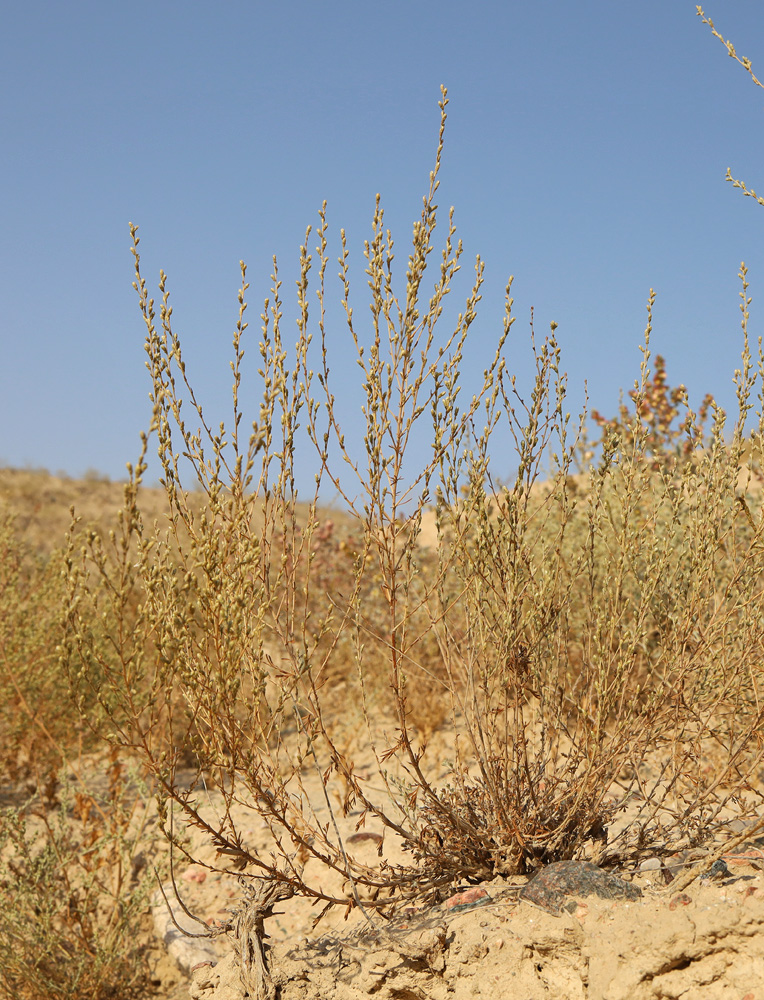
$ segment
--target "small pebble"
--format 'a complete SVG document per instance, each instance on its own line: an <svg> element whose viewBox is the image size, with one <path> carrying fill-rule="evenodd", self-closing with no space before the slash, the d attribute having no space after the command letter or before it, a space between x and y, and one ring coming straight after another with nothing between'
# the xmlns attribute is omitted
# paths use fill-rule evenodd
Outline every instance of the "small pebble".
<svg viewBox="0 0 764 1000"><path fill-rule="evenodd" d="M476 902L484 897L488 897L488 893L483 888L475 887L456 894L448 899L444 904L446 908L451 909L461 906L465 906Z"/></svg>
<svg viewBox="0 0 764 1000"><path fill-rule="evenodd" d="M721 881L732 876L724 860L719 859L713 863L709 871L700 876L700 881Z"/></svg>
<svg viewBox="0 0 764 1000"><path fill-rule="evenodd" d="M659 871L663 866L662 860L656 857L652 857L646 859L640 863L639 870L643 872L652 871Z"/></svg>
<svg viewBox="0 0 764 1000"><path fill-rule="evenodd" d="M680 906L685 906L692 903L692 899L687 893L681 893L672 898L669 904L669 909L673 911L677 909Z"/></svg>
<svg viewBox="0 0 764 1000"><path fill-rule="evenodd" d="M369 831L360 831L349 836L346 841L350 844L354 844L369 841L378 846L382 845L383 839L380 834Z"/></svg>
<svg viewBox="0 0 764 1000"><path fill-rule="evenodd" d="M582 923L588 914L589 908L587 903L574 900L570 900L563 908Z"/></svg>
<svg viewBox="0 0 764 1000"><path fill-rule="evenodd" d="M184 880L200 884L204 883L207 877L207 873L206 869L195 866L191 866L183 872L182 877Z"/></svg>

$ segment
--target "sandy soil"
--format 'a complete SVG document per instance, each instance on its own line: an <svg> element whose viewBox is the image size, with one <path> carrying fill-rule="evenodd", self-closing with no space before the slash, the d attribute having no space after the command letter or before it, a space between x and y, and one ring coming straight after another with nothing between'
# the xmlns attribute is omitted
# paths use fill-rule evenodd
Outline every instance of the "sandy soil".
<svg viewBox="0 0 764 1000"><path fill-rule="evenodd" d="M751 999L764 997L764 890L759 873L742 861L723 884L695 885L675 896L643 875L634 880L645 891L642 901L573 900L558 918L528 903L507 898L507 886L493 882L479 904L465 910L451 909L446 904L378 929L345 926L310 935L299 904L284 903L283 914L270 920L272 978L281 1000L346 1000L372 995L391 1000L463 998L481 996L523 1000L552 997L597 1000L637 1000L668 997L686 1000ZM214 964L203 964L193 972L189 995L196 1000L238 1000L245 996L231 948Z"/></svg>
<svg viewBox="0 0 764 1000"><path fill-rule="evenodd" d="M464 895L465 886L454 886L454 895L438 906L405 913L388 922L376 916L372 927L356 909L347 920L335 909L312 928L318 909L302 898L285 900L266 924L270 948L269 963L275 994L281 1000L350 1000L373 995L382 1000L455 1000L478 996L523 1000L653 1000L661 997L698 1000L764 1000L764 848L753 841L727 857L729 875L717 880L697 881L677 893L651 858L636 873L620 873L644 892L639 901L570 898L559 917L517 897L526 878L498 879ZM182 971L172 996L176 1000L242 1000L246 997L230 937L184 939L168 919L166 903L156 896L154 911L155 930ZM176 873L185 904L200 920L209 924L226 919L244 894L235 877L213 872L201 865L186 865ZM353 836L355 817L340 822L347 848L361 860L377 859L377 840ZM266 851L269 835L261 821L250 815L241 819L248 843ZM669 860L675 877L702 851ZM390 862L403 860L397 845L385 839L384 854ZM329 889L340 889L339 876L315 873ZM189 921L175 903L177 918L197 933L204 928ZM200 846L199 860L213 862L213 851ZM369 826L365 833L382 833Z"/></svg>

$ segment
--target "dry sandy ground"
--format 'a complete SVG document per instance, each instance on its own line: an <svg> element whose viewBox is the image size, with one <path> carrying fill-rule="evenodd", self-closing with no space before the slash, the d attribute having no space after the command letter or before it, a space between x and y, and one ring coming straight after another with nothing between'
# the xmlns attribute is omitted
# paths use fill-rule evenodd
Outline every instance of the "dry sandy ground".
<svg viewBox="0 0 764 1000"><path fill-rule="evenodd" d="M682 892L673 891L659 871L647 870L624 876L644 891L640 901L571 899L559 917L517 898L522 877L485 884L482 898L458 896L430 909L416 911L370 927L356 909L346 922L340 912L331 912L312 930L317 909L301 898L284 901L266 924L271 946L270 969L279 1000L351 1000L374 995L380 1000L452 1000L478 996L523 1000L653 1000L660 997L687 1000L764 1000L764 849L753 843L739 848L727 859L730 875L720 881L696 881ZM178 978L172 1000L243 1000L244 996L231 940L223 936L213 940L183 938L168 919L165 905L158 900L154 910L157 931L191 979ZM223 920L243 896L235 877L212 872L201 865L186 865L177 875L188 908L206 922ZM347 849L361 860L377 860L377 845L369 838L353 838L354 817L340 823ZM247 843L265 850L269 833L252 815L242 818ZM384 855L392 862L403 860L395 844L385 840ZM338 876L316 874L328 889L339 889ZM202 846L199 859L212 862L215 854ZM682 857L671 862L677 875Z"/></svg>
<svg viewBox="0 0 764 1000"><path fill-rule="evenodd" d="M397 933L386 931L360 938L330 936L309 945L298 939L276 942L272 955L273 978L283 1000L346 1000L373 995L385 1000L465 998L478 996L525 1000L554 997L599 1000L637 1000L661 997L712 1000L730 998L753 1000L764 995L764 901L753 893L707 889L689 894L687 906L653 898L637 904L590 901L557 918L527 905L490 904L460 915L434 914L430 922ZM229 956L214 967L204 966L195 972L190 996L207 1000L236 1000L244 996L235 964Z"/></svg>
<svg viewBox="0 0 764 1000"><path fill-rule="evenodd" d="M374 995L383 1000L446 1000L479 996L526 1000L555 997L595 1000L644 1000L667 997L688 1000L753 1000L764 997L764 889L758 872L743 863L732 867L733 877L721 885L693 885L682 894L671 895L642 875L634 881L644 889L643 899L637 902L598 900L572 901L561 916L553 916L527 902L501 898L504 886L494 882L481 904L460 912L443 905L375 931L344 926L310 934L300 903L285 902L282 915L270 920L272 977L282 1000L347 1000ZM193 972L190 996L196 1000L238 1000L245 996L232 950L221 941L223 955L216 964L204 964Z"/></svg>

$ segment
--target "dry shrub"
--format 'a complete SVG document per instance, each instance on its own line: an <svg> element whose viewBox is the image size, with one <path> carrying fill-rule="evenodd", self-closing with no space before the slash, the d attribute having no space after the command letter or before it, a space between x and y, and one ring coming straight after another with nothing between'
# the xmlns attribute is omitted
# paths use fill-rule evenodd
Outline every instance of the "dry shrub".
<svg viewBox="0 0 764 1000"><path fill-rule="evenodd" d="M743 466L759 476L763 420L746 443L745 428L764 363L749 354L746 271L743 278L743 363L738 378L739 411L727 445L725 415L714 405L711 432L688 410L677 454L665 455L651 415L664 383L651 382L649 320L632 412L603 425L603 438L576 477L576 456L588 452L585 412L571 429L555 323L542 343L532 342L536 376L525 390L511 373L505 345L513 322L509 279L504 324L477 391L463 404L461 365L483 282L480 258L464 309L444 337L435 332L462 258L451 212L434 284L424 293L436 222L436 196L447 101L444 91L438 152L399 297L393 277L393 243L378 200L366 254L371 318L359 325L350 303L349 253L343 232L339 259L345 326L361 372L364 453L360 458L346 441L333 397L325 285L328 237L325 209L320 212L315 266L306 241L301 251L295 352L284 347L280 274L274 261L271 296L263 308L260 353L261 408L247 441L240 438L240 392L248 282L244 265L233 351L233 421L230 428L209 426L188 379L162 272L159 319L140 271L137 230L133 227L136 279L152 380L153 422L168 503L168 528L144 523L139 500L149 434L129 479L118 524L108 545L93 534L81 541L74 526L65 560L68 630L62 659L81 698L104 712L92 722L112 744L136 751L169 801L217 847L220 870L265 880L332 905L349 903L304 874L310 858L343 877L375 907L442 891L459 880L488 878L587 853L605 862L704 841L760 808L760 691L762 522L757 490L738 485ZM412 860L402 867L360 865L340 837L330 790L360 826L372 819L403 841ZM234 815L241 804L260 814L273 831L274 853L266 857L250 849ZM294 471L311 445L319 467L315 492L299 509ZM518 471L508 486L495 482L490 453L511 440ZM340 540L320 514L319 491L330 488L341 500L345 525ZM367 747L349 752L346 714L355 710L367 728ZM424 425L430 427L431 458L413 469L408 449ZM196 795L203 780L216 782L223 806L214 817ZM434 507L438 530L434 551L418 545L423 516ZM448 774L427 739L440 726L450 744ZM190 788L179 781L178 768L189 748L197 770ZM182 483L188 477L206 501L195 507ZM312 797L305 779L320 774L325 794ZM315 268L317 312L308 309L308 287ZM109 634L106 645L93 630L94 621ZM683 392L670 405L688 407Z"/></svg>
<svg viewBox="0 0 764 1000"><path fill-rule="evenodd" d="M1 506L0 511L0 785L26 783L27 789L54 788L61 759L56 743L77 749L84 722L69 698L69 686L59 661L60 621L63 596L59 561L37 552L31 547L20 527L14 510Z"/></svg>
<svg viewBox="0 0 764 1000"><path fill-rule="evenodd" d="M66 767L60 775L60 799L56 807L36 799L19 808L0 810L0 897L4 915L0 925L0 994L24 1000L136 1000L147 995L150 979L144 946L139 944L138 931L145 914L152 879L138 844L143 833L147 796L131 783L114 750L105 772L106 786L100 794L92 790L93 774L87 787Z"/></svg>
<svg viewBox="0 0 764 1000"><path fill-rule="evenodd" d="M548 861L577 855L587 844L601 860L675 848L680 841L699 843L724 827L735 814L755 821L759 802L761 700L757 664L762 638L760 475L761 432L745 443L742 436L755 378L748 348L746 282L743 268L743 368L737 377L741 412L729 447L724 442L725 415L714 405L714 427L707 441L689 410L676 433L685 439L675 448L670 425L679 412L663 414L661 449L652 419L665 377L650 381L648 323L641 376L633 393L634 412L604 423L598 465L584 477L571 477L572 444L565 449L561 390L548 388L557 375L557 350L552 340L540 352L535 399L546 407L528 408L522 426L509 405L502 414L514 429L521 461L517 480L508 488L487 488L490 436L475 449L486 475L473 476L464 503L445 505L440 518L450 525L451 555L461 583L453 626L445 617L444 654L451 666L451 692L464 693L457 705L470 739L450 796L459 821L428 803L429 833L423 859L433 865L433 839L440 844L435 866L472 857L475 872L516 871L529 859ZM536 490L536 461L548 442L556 451L557 471L543 490ZM631 805L630 823L607 833L627 804ZM682 389L675 401L687 403Z"/></svg>
<svg viewBox="0 0 764 1000"><path fill-rule="evenodd" d="M51 535L41 548L43 524L23 515L33 504L19 504L17 495L12 509L3 507L0 528L0 796L0 899L4 916L0 923L0 995L31 1000L59 997L74 1000L121 1000L145 995L149 975L135 932L145 912L149 880L137 848L148 794L127 777L119 749L113 747L105 764L95 752L98 743L82 715L92 722L99 717L94 699L77 701L70 697L70 682L60 662L61 616L64 588L60 570L61 554L51 553ZM23 481L34 488L51 487L39 474L33 484L26 474ZM91 626L94 640L104 638L103 623Z"/></svg>

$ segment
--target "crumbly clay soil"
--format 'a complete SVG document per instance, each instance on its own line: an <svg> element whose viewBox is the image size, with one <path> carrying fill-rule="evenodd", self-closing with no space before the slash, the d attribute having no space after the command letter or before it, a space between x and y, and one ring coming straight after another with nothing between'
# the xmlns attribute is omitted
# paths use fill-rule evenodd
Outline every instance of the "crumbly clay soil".
<svg viewBox="0 0 764 1000"><path fill-rule="evenodd" d="M454 896L441 904L400 914L387 923L377 916L372 927L356 909L348 916L333 909L313 928L319 908L297 897L279 904L266 925L269 966L276 1000L354 1000L372 995L380 1000L456 1000L477 996L517 1000L647 1000L670 997L685 1000L764 1000L764 851L759 841L738 847L727 859L728 874L719 881L696 880L684 890L674 891L658 868L622 876L643 893L637 900L568 897L560 915L554 915L519 897L525 878L498 879L479 887L454 886ZM154 927L183 975L172 993L172 1000L245 1000L231 938L183 938L167 917L167 905L157 896L154 908ZM175 872L187 908L206 923L224 920L242 898L242 888L235 879L192 864ZM367 830L357 838L352 817L341 822L347 847L361 860L377 860L378 842ZM250 816L248 842L266 850L268 831ZM384 854L393 864L403 860L395 843L384 842ZM192 923L175 904L176 918L197 933L204 925ZM690 854L667 862L677 876ZM333 893L342 888L321 872L315 873Z"/></svg>
<svg viewBox="0 0 764 1000"><path fill-rule="evenodd" d="M372 927L358 909L334 908L314 926L321 907L297 896L278 904L265 925L274 1000L352 1000L372 996L380 1000L460 1000L474 996L507 1000L581 1000L764 1000L764 839L749 840L726 855L727 872L718 879L694 880L686 889L672 887L688 868L703 859L703 850L686 851L669 859L645 859L637 872L615 872L643 893L639 899L566 896L558 916L519 896L527 877L500 878L478 887L453 886L453 895L438 905L400 912L388 922L375 915ZM154 930L185 979L174 988L170 1000L242 1000L249 995L243 989L231 937L184 938L169 920L165 901L155 896ZM227 919L243 898L244 890L235 877L210 870L220 862L213 849L192 836L193 854L202 864L177 866L176 881L187 907L204 923L193 923L174 902L177 921L195 932ZM379 865L380 853L392 866L412 862L396 842L371 823L357 830L358 815L343 816L334 813L347 852L364 865ZM249 811L234 816L246 844L264 856L273 846L264 820ZM348 895L342 877L308 861L305 878L334 896ZM320 786L308 777L305 786L313 802L321 802ZM213 814L216 802L214 791L208 801ZM546 903L544 893L530 893Z"/></svg>
<svg viewBox="0 0 764 1000"><path fill-rule="evenodd" d="M523 1000L566 998L577 1000L652 1000L665 997L686 1000L753 1000L764 997L764 895L758 874L742 865L725 885L692 886L677 898L654 890L645 877L636 880L645 890L639 902L598 900L572 901L558 918L525 902L489 901L461 912L443 906L411 918L406 925L370 931L339 929L308 939L296 925L291 933L288 908L273 931L270 967L277 996L284 1000L352 1000L373 995L382 1000L447 1000L479 996ZM189 993L194 1000L240 1000L245 996L232 952L215 964L196 968ZM499 884L490 885L487 900L501 894Z"/></svg>

